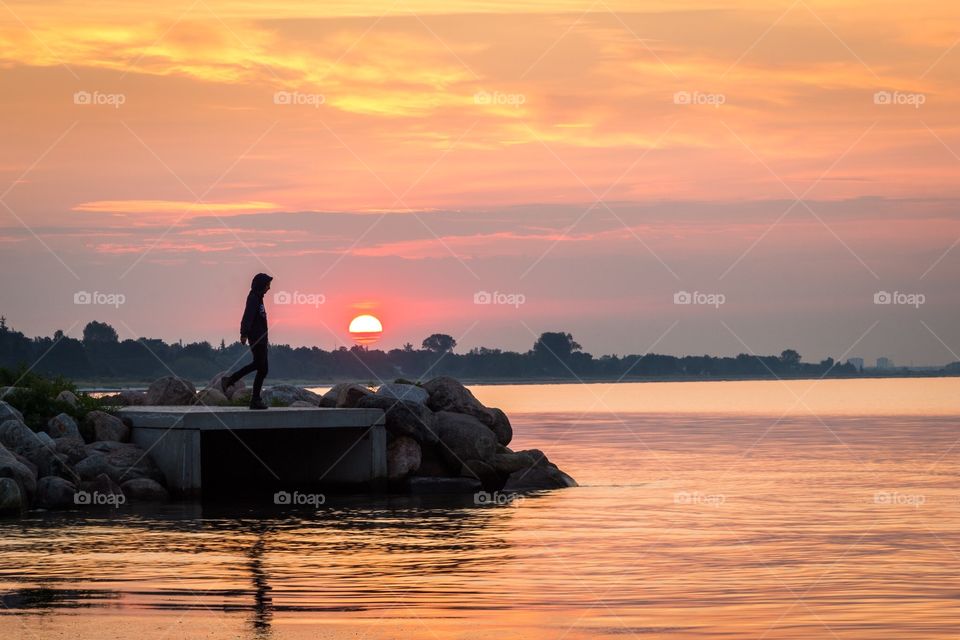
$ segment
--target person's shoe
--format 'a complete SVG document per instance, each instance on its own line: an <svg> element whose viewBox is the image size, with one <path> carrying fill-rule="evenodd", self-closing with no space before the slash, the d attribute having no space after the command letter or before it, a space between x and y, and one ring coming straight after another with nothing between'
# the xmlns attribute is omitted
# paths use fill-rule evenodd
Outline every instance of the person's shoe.
<svg viewBox="0 0 960 640"><path fill-rule="evenodd" d="M264 410L268 409L268 406L264 404L261 400L257 399L251 401L249 408L252 410Z"/></svg>

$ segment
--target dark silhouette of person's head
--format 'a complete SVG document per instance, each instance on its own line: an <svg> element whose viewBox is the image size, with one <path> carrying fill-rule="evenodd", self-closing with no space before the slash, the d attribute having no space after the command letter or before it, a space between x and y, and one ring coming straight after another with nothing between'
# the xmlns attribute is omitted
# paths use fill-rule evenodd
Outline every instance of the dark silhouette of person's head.
<svg viewBox="0 0 960 640"><path fill-rule="evenodd" d="M265 273L259 273L252 278L251 288L255 293L263 294L270 288L270 284L273 278Z"/></svg>

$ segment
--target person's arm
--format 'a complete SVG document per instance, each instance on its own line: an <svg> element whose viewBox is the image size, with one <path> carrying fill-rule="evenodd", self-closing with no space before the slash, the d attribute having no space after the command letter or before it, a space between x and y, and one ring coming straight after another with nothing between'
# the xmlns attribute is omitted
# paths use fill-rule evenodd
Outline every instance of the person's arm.
<svg viewBox="0 0 960 640"><path fill-rule="evenodd" d="M240 335L241 343L245 343L250 334L255 316L258 311L258 306L252 294L247 297L245 309L241 320L240 331Z"/></svg>

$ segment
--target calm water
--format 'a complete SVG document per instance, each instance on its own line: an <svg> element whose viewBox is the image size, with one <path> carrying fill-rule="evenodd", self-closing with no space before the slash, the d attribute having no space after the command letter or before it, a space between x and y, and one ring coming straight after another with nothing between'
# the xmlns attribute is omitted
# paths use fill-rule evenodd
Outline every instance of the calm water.
<svg viewBox="0 0 960 640"><path fill-rule="evenodd" d="M960 487L958 480L960 380L697 383L476 387L478 397L509 411L517 433L515 448L538 447L581 482L581 487L526 497L509 505L474 507L471 500L397 498L332 502L318 511L270 512L239 506L218 510L178 504L158 510L34 515L0 523L0 638L497 638L956 638L960 625Z"/></svg>

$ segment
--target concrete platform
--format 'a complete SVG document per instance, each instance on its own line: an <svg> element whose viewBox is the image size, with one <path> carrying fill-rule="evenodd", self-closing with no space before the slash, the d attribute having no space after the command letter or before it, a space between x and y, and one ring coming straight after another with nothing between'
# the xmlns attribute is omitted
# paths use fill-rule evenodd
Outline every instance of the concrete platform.
<svg viewBox="0 0 960 640"><path fill-rule="evenodd" d="M164 473L170 490L181 495L196 495L266 493L279 488L295 489L348 487L377 488L387 477L386 437L383 412L377 409L273 408L263 411L252 411L243 407L167 406L133 406L120 409L120 415L129 418L133 424L131 440L146 450Z"/></svg>

